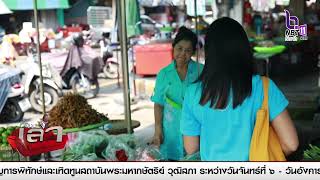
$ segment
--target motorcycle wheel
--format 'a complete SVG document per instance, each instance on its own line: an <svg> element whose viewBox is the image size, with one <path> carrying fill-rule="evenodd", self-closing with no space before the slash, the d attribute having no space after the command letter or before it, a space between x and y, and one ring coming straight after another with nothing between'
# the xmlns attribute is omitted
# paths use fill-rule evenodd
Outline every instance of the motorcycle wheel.
<svg viewBox="0 0 320 180"><path fill-rule="evenodd" d="M45 102L46 112L48 112L58 103L59 97L59 96L57 92L54 88L46 86L44 88ZM39 90L34 89L31 93L29 99L32 106L34 110L35 110L38 112L42 112L42 107L41 94Z"/></svg>
<svg viewBox="0 0 320 180"><path fill-rule="evenodd" d="M22 121L24 114L24 113L21 109L18 103L18 99L8 99L0 114L0 123L12 123Z"/></svg>
<svg viewBox="0 0 320 180"><path fill-rule="evenodd" d="M92 81L90 81L88 77L84 76L84 79L81 79L81 77L77 76L70 82L71 88L72 86L73 93L79 94L87 99L96 97L99 92L99 85L98 80Z"/></svg>
<svg viewBox="0 0 320 180"><path fill-rule="evenodd" d="M118 78L118 70L119 66L118 68L119 65L116 63L110 63L110 62L106 64L103 68L103 72L106 77L110 79L114 79Z"/></svg>

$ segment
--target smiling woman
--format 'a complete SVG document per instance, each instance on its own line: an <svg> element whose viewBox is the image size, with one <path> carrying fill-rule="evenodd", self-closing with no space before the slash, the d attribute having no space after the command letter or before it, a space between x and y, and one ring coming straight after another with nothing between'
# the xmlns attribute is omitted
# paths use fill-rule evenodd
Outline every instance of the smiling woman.
<svg viewBox="0 0 320 180"><path fill-rule="evenodd" d="M202 65L191 60L191 57L196 50L197 40L197 36L190 30L185 27L181 27L173 42L173 53L174 61L163 69L157 74L157 78L153 96L150 98L154 103L155 127L155 134L153 140L153 144L160 147L160 150L165 159L172 160L180 160L184 155L182 136L179 130L180 128L180 117L185 89L197 79L202 69Z"/></svg>

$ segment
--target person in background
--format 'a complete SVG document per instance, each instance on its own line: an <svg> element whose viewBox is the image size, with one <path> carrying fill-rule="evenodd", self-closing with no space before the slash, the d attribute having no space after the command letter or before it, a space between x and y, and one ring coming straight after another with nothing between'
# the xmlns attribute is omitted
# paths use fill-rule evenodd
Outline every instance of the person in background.
<svg viewBox="0 0 320 180"><path fill-rule="evenodd" d="M181 131L184 136L184 146L187 154L192 154L200 151L201 160L206 161L249 161L250 144L255 122L257 112L262 105L263 99L263 86L261 77L255 74L253 68L253 58L248 39L244 30L238 22L230 18L225 17L217 20L211 24L207 31L205 42L205 54L206 62L203 70L198 80L193 84L189 86L186 92L181 116ZM278 136L284 153L288 155L296 150L298 146L298 140L297 133L287 110L288 101L281 91L272 80L269 80L269 92L268 90L270 120L271 124Z"/></svg>
<svg viewBox="0 0 320 180"><path fill-rule="evenodd" d="M263 20L261 14L256 12L256 13L253 17L253 23L255 31L257 36L261 36L263 32Z"/></svg>
<svg viewBox="0 0 320 180"><path fill-rule="evenodd" d="M15 61L18 56L18 54L14 46L14 43L19 43L20 41L19 37L13 34L7 34L3 36L2 42L0 45L0 62L3 64L9 65L14 67L16 66Z"/></svg>
<svg viewBox="0 0 320 180"><path fill-rule="evenodd" d="M183 26L179 30L173 42L173 57L174 59L172 63L160 70L160 71L157 75L156 84L153 95L150 100L154 102L155 132L153 140L153 144L160 147L160 150L163 156L168 160L178 160L184 157L183 140L180 131L180 117L184 95L186 88L197 79L203 67L202 65L192 60L191 56L195 53L197 44L197 36L190 30Z"/></svg>

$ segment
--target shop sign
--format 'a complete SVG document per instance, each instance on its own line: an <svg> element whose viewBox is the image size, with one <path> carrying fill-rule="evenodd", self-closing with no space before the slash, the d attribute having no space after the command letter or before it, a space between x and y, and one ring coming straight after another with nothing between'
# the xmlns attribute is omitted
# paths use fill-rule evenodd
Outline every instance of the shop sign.
<svg viewBox="0 0 320 180"><path fill-rule="evenodd" d="M45 128L25 128L27 127L17 129L8 137L8 141L13 150L17 150L21 155L26 156L30 156L57 150L62 149L64 148L68 140L68 136L63 134L63 128L60 126L53 126L55 127Z"/></svg>
<svg viewBox="0 0 320 180"><path fill-rule="evenodd" d="M285 32L285 41L291 41L306 40L308 39L307 34L307 24L299 25L299 21L298 17L290 15L290 13L288 10L284 10L286 14L285 19L286 28L287 28Z"/></svg>
<svg viewBox="0 0 320 180"><path fill-rule="evenodd" d="M60 126L53 126L55 127L51 127L44 130L45 129L37 128L32 129L23 128L19 128L19 139L23 140L26 139L26 141L32 143L40 141L41 142L43 141L44 133L48 133L50 131L57 130L57 133L56 138L57 136L56 142L62 142L62 132L63 128ZM25 129L27 130L27 133L23 132L25 131ZM27 137L24 137L25 136Z"/></svg>

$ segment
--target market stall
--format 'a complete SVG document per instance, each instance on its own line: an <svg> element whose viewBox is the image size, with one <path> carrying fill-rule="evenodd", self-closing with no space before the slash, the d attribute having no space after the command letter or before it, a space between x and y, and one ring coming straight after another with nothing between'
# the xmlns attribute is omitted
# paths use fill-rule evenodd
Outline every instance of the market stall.
<svg viewBox="0 0 320 180"><path fill-rule="evenodd" d="M127 38L140 33L136 31L136 24L139 18L132 18L130 22L126 22L126 13L130 13L130 17L134 17L130 9L139 15L139 11L131 4L125 6L125 1L121 1L118 5L120 14L119 18L121 25L120 42L122 54L122 65L125 108L125 120L111 120L105 115L99 113L88 105L87 101L83 97L76 95L65 95L58 103L47 115L45 106L42 107L43 116L42 121L38 124L33 125L29 124L21 124L21 128L13 127L1 130L7 134L6 138L12 147L5 149L0 153L6 155L6 158L2 159L11 161L23 160L20 155L28 158L24 160L40 160L34 157L40 154L47 154L43 160L50 160L50 154L57 150L63 151L54 158L65 160L85 160L87 156L91 156L89 152L85 150L74 152L74 148L79 149L78 145L84 144L91 150L100 145L100 153L95 153L94 160L107 160L111 161L120 160L160 160L161 155L157 154L156 148L137 141L132 133L134 128L140 127L140 122L131 120L130 100L128 70L128 59ZM163 59L163 65L152 70L151 74L156 74L161 68L170 63L172 59L170 38L172 29L162 28L162 41L154 41L153 44L158 43L156 47L161 44L160 48L154 50L162 54L156 57ZM42 63L40 47L40 35L37 11L37 0L34 0L35 30L32 34L35 38L37 46L37 56L40 69L41 99L44 100L42 69ZM60 127L63 129L62 142L57 144L55 140L60 135L56 131L44 132L44 137L38 137L44 141L34 143L30 143L27 139L29 130L36 129L40 131L45 131L50 127ZM137 71L143 73L144 59L138 60ZM91 133L95 139L103 139L103 141L94 141L89 138ZM137 56L145 55L145 52L137 50ZM110 143L108 147L103 143L106 139ZM22 128L24 133L21 140L20 133ZM151 157L148 152L156 152ZM78 158L73 158L75 153ZM129 145L126 139L130 139ZM108 148L112 148L109 153ZM101 154L101 150L106 152ZM68 156L72 152L72 157ZM152 46L151 42L148 46ZM148 61L152 63L156 62ZM122 134L129 133L126 135Z"/></svg>
<svg viewBox="0 0 320 180"><path fill-rule="evenodd" d="M129 88L128 77L127 46L126 48L127 37L125 21L126 13L124 1L121 1L121 4L118 4L122 17L121 22L123 26L120 26L122 36L120 36L121 41L123 74L125 109L125 120L110 120L106 115L99 113L90 106L85 98L79 95L69 94L65 95L52 110L51 109L47 115L43 101L43 116L42 121L38 124L21 124L21 128L15 127L5 130L7 136L5 138L11 144L5 149L1 150L0 154L4 154L5 158L0 158L0 160L7 160L12 161L21 160L20 155L27 158L27 160L42 160L46 161L50 160L50 156L51 152L58 150L62 151L59 157L63 157L70 152L73 143L84 140L86 141L86 146L91 146L93 149L100 144L90 144L92 142L88 135L84 135L82 139L81 134L100 132L99 137L102 138L112 136L109 134L115 134L114 137L115 141L121 140L121 136L116 134L128 133L129 138L134 139L133 129L140 126L140 121L131 121L130 108L130 95L127 93ZM39 39L39 31L37 11L37 1L34 0L34 6L37 52L38 63L39 61L42 100L44 98L43 91L42 64ZM29 141L29 134L35 131L39 131L43 133L37 138L31 140L36 142L34 143ZM128 156L127 151L120 149L120 156ZM57 127L57 131L51 131L52 127ZM134 151L139 152L135 149L140 146L134 145ZM62 140L63 141L58 141L61 132ZM87 152L88 151L81 152L85 157ZM105 157L105 159L111 161L116 159L110 159ZM38 154L45 154L45 156L41 156ZM126 158L124 159L118 159L116 160L127 160ZM45 157L41 159L35 157L41 157ZM135 159L129 158L130 161ZM20 134L23 130L24 134ZM146 147L148 145L140 145ZM18 156L16 156L19 151ZM72 159L76 160L80 159Z"/></svg>

